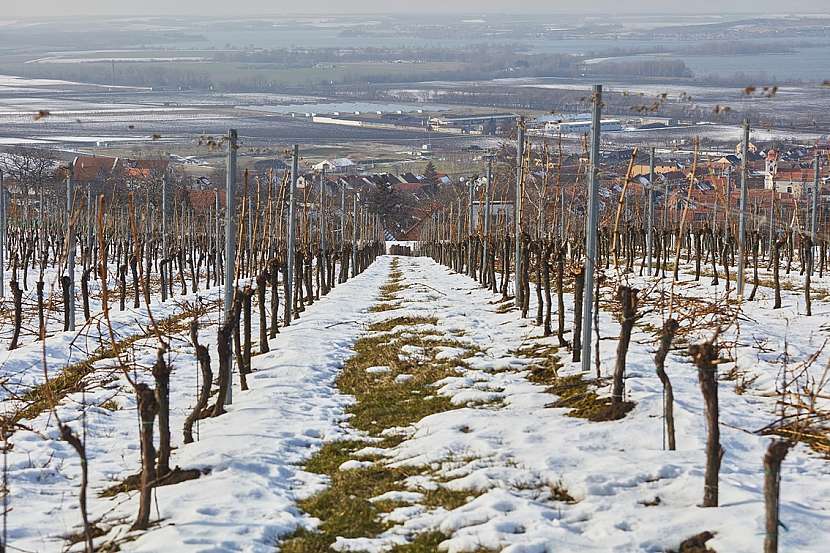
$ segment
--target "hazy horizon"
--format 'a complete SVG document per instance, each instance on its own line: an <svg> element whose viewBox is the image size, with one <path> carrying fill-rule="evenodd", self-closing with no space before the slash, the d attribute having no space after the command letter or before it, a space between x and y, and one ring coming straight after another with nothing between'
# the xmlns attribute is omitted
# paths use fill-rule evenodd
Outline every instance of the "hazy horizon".
<svg viewBox="0 0 830 553"><path fill-rule="evenodd" d="M454 0L449 7L444 0L421 0L415 8L411 2L391 2L387 0L351 0L347 2L328 0L308 0L302 3L302 9L296 9L297 3L278 0L239 0L231 4L214 0L177 0L172 8L170 0L143 0L137 8L135 3L116 0L5 0L11 3L0 14L0 20L18 18L84 16L137 16L152 17L170 15L197 14L201 16L310 15L387 14L476 14L565 13L572 15L603 13L615 15L637 14L718 15L751 14L755 16L793 14L801 12L824 13L830 12L826 0L792 0L784 7L778 0L733 0L726 10L720 0L700 0L695 3L659 0L633 0L623 5L617 0L587 0L580 4L580 10L574 10L573 2L561 0L519 0L507 3L500 0Z"/></svg>

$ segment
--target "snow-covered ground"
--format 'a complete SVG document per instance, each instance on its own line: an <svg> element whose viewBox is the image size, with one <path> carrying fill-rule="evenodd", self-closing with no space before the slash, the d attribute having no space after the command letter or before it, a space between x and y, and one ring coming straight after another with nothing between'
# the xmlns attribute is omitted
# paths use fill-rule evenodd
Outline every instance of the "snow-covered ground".
<svg viewBox="0 0 830 553"><path fill-rule="evenodd" d="M441 548L453 552L493 549L514 552L663 551L704 530L716 533L708 545L721 553L761 551L764 535L763 456L770 439L753 433L776 419L776 386L785 362L793 368L820 350L826 337L830 303L814 299L812 318L805 317L801 295L784 291L784 308L772 311L771 291L763 288L722 337L724 357L736 359L747 390L726 379L720 382L721 439L725 452L720 477L720 508L702 508L705 424L696 370L680 351L670 354L666 368L674 385L678 451L665 451L662 433L662 389L654 371L655 329L667 314L657 299L674 296L724 306L719 312L695 320L699 326L732 309L723 300L724 288L711 286L708 276L696 283L652 285L650 278L626 277L630 284L642 289L643 309L654 309L636 326L628 355L626 397L637 405L623 420L596 423L567 415L568 409L550 407L558 398L527 378L535 360L519 352L535 345L556 345L555 338L541 338L541 329L514 311L505 311L492 293L426 258L398 258L406 286L393 310L369 313L390 273L391 257L384 256L357 278L338 286L270 342L272 352L254 357L249 392L236 390L227 415L201 421L198 442L182 445L180 428L195 399L197 365L185 331L171 335L173 467L210 469L201 479L156 489L151 529L120 545L123 551L274 551L280 538L300 525L313 529L316 524L295 503L325 488L327 478L304 471L300 465L325 442L361 435L349 426L346 412L352 400L336 389L335 378L357 339L370 333L368 324L402 316L435 318L434 332L455 336L464 347L443 350L444 359L459 359L458 374L436 383L435 392L452 398L455 409L431 415L400 431L407 436L400 444L356 459L340 469L356 469L368 462L432 468L392 494L401 505L386 516L391 527L377 536L337 540L337 550L384 551L423 532L440 531L446 536ZM25 551L61 551L65 545L62 535L79 531L77 455L58 436L54 422L46 412L10 437L15 448L9 453L9 544ZM119 371L103 362L85 396L74 394L61 401L57 413L80 429L81 404L86 404L87 444L90 460L90 517L109 532L101 541L124 539L138 505L135 493L106 499L98 492L138 471L139 453L135 400ZM830 464L804 445L797 445L782 464L781 551L824 552L830 538ZM612 373L619 322L605 304L613 289L604 288L599 362L604 377ZM450 510L421 505L419 493L436 485L471 492L466 504ZM204 315L199 340L209 345L215 371L216 311ZM156 339L136 342L133 355L143 368L154 362ZM562 377L580 372L563 347L558 354ZM56 364L67 344L59 334L46 343ZM820 376L829 355L822 351L809 373ZM566 329L571 329L573 297L566 293ZM575 501L558 501L553 489L565 490ZM710 329L685 334L687 339L708 337ZM674 315L689 316L689 309L677 304ZM388 369L374 366L372 375L384 375ZM719 370L724 375L734 366L728 361ZM611 394L607 386L598 390L600 397ZM138 378L151 381L145 369Z"/></svg>
<svg viewBox="0 0 830 553"><path fill-rule="evenodd" d="M195 401L198 369L186 331L171 335L171 425L174 450L171 466L207 469L210 473L195 481L157 488L152 518L162 520L148 532L121 546L124 551L273 551L276 537L297 526L300 516L293 504L297 494L321 489L321 478L301 472L298 463L326 438L334 438L348 398L337 393L332 383L339 366L350 353L350 346L364 326L360 322L386 277L389 261L387 257L306 309L301 318L272 341L273 352L254 357L248 392L234 389L234 401L224 416L200 421L197 442L183 446L181 428ZM8 456L10 497L9 544L24 551L62 551L65 545L64 536L81 530L77 499L80 465L75 452L61 440L50 412L25 422L33 431L18 430L10 440L15 446ZM137 508L137 495L130 493L111 498L98 497L101 491L138 472L140 458L135 398L119 369L106 360L90 380L88 392L69 395L57 409L58 416L80 433L82 405L86 404L86 444L90 467L90 520L111 532L101 541L120 540L128 529ZM141 368L137 379L153 383L148 368L155 362L157 339L140 340L131 347L131 356ZM208 345L216 374L215 334L218 315L214 309L201 319L200 342ZM59 335L56 349L64 345ZM205 295L217 295L218 287Z"/></svg>
<svg viewBox="0 0 830 553"><path fill-rule="evenodd" d="M534 344L554 344L554 339L538 339L541 330L512 312L496 314L492 296L465 277L449 274L447 269L421 259L404 262L404 273L413 285L406 291L403 308L386 315L435 316L442 331L464 331L462 340L486 349L484 353L464 359L471 368L444 382L439 392L454 396L460 404L473 398L501 400L501 407L468 407L429 416L415 425L408 440L382 454L387 463L449 467L439 471L432 482L448 479L451 489L485 492L463 506L450 512L420 508L416 502L389 517L400 522L375 540L339 540L340 550L384 550L419 531L440 530L449 536L442 546L450 551L472 551L480 548L519 552L568 551L662 551L705 529L717 533L709 545L719 552L760 551L764 537L762 459L769 439L751 433L774 419L775 401L760 391L736 395L733 383L723 382L720 387L722 446L726 449L720 481L721 506L710 510L698 507L702 499L705 431L703 404L694 367L683 356L671 355L666 367L675 387L678 451L664 451L661 428L662 388L654 372L655 336L641 328L635 331L628 356L627 397L637 405L625 419L611 422L592 422L565 416L567 409L547 408L556 398L526 379L528 360L515 355L515 350ZM830 467L825 460L799 444L785 461L782 479L782 551L824 551L830 534ZM744 322L742 343L749 344L764 328L772 348L788 333L783 320L795 318L795 305L763 321L770 305L763 299L754 315L763 322L749 330ZM792 360L803 359L818 328L827 321L828 310L823 304L820 312L789 336ZM599 318L604 339L600 344L603 375L610 375L616 355L617 320L604 311ZM549 489L560 484L577 501L571 504L549 500ZM580 372L563 350L561 376ZM749 370L765 372L776 368L753 360ZM570 309L573 300L568 294L565 305ZM599 394L610 395L606 387Z"/></svg>
<svg viewBox="0 0 830 553"><path fill-rule="evenodd" d="M29 92L46 90L55 91L64 91L65 89L88 88L118 89L137 90L150 90L146 87L119 86L115 85L79 83L62 80L34 78L27 78L18 76L6 75L0 75L0 91L23 92Z"/></svg>

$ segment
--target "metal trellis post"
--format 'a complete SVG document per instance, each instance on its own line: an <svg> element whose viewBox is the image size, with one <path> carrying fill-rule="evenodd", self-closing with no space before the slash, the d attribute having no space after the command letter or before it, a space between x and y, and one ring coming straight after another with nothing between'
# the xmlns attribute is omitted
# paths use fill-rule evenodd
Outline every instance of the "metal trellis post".
<svg viewBox="0 0 830 553"><path fill-rule="evenodd" d="M236 183L237 161L237 132L234 128L228 131L228 144L226 178L225 238L225 264L223 321L229 320L233 315L233 303L235 288L236 225ZM226 404L232 404L232 392L233 356L230 356L228 367L229 375L227 381Z"/></svg>
<svg viewBox="0 0 830 553"><path fill-rule="evenodd" d="M811 237L813 245L815 245L817 234L817 213L818 199L820 192L820 162L819 155L816 154L814 162L814 177L811 212Z"/></svg>
<svg viewBox="0 0 830 553"><path fill-rule="evenodd" d="M587 208L584 281L581 364L582 372L591 372L591 350L594 280L594 271L596 260L598 213L598 197L597 190L599 183L598 173L601 119L602 85L594 85L592 89L593 108L592 113L592 127Z"/></svg>
<svg viewBox="0 0 830 553"><path fill-rule="evenodd" d="M646 241L648 274L651 275L652 270L653 248L653 233L654 193L654 188L655 172L654 168L655 158L655 149L653 146L650 151L649 168L649 187L647 193L647 232Z"/></svg>
<svg viewBox="0 0 830 553"><path fill-rule="evenodd" d="M514 259L515 305L519 307L523 305L522 288L520 284L521 274L521 220L522 186L523 168L524 146L525 138L524 121L520 120L518 124L517 141L517 160L514 207Z"/></svg>
<svg viewBox="0 0 830 553"><path fill-rule="evenodd" d="M74 205L74 184L72 180L72 170L70 173L67 177L66 193L67 209L67 232L69 232L67 266L67 276L69 277L68 296L69 305L65 307L68 313L68 330L75 331L75 254L76 246L75 231L72 224L72 213Z"/></svg>
<svg viewBox="0 0 830 553"><path fill-rule="evenodd" d="M169 242L168 234L170 230L169 228L170 206L169 198L170 194L168 173L165 171L162 177L162 191L161 206L162 218L161 222L162 246L162 260L166 260L168 256ZM167 272L169 272L169 267L165 270L161 271L161 299L163 303L167 298ZM217 234L218 232L218 221L217 223ZM218 193L217 195L217 204L218 202Z"/></svg>
<svg viewBox="0 0 830 553"><path fill-rule="evenodd" d="M493 160L491 155L488 159L487 174L485 189L484 222L484 229L483 258L484 262L488 263L488 241L490 226L490 192L492 181L492 164Z"/></svg>
<svg viewBox="0 0 830 553"><path fill-rule="evenodd" d="M287 277L286 296L285 300L288 306L285 324L287 327L293 318L294 298L294 282L296 235L296 196L297 182L299 175L299 146L294 144L292 157L291 178L289 192L289 221L287 253Z"/></svg>
<svg viewBox="0 0 830 553"><path fill-rule="evenodd" d="M739 218L738 241L737 296L742 298L744 291L745 264L744 255L744 249L746 226L747 183L749 142L749 138L750 128L748 120L744 120L743 125L742 159L741 168L740 193ZM727 195L727 206L731 200Z"/></svg>

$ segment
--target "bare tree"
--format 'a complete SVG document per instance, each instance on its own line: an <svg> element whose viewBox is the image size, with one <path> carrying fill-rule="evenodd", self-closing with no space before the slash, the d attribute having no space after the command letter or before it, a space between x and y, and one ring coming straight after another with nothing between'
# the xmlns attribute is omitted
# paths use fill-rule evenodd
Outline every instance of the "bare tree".
<svg viewBox="0 0 830 553"><path fill-rule="evenodd" d="M40 187L53 180L57 166L57 161L52 153L48 150L43 150L35 148L17 147L8 150L0 155L0 169L5 175L16 183L20 195L24 200L25 211L28 217L29 199L34 187Z"/></svg>

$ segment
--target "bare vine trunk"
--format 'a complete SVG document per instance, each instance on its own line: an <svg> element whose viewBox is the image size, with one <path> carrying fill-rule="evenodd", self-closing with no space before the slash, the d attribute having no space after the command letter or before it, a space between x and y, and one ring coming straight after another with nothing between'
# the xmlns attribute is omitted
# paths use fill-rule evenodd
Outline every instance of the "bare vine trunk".
<svg viewBox="0 0 830 553"><path fill-rule="evenodd" d="M764 544L764 553L778 553L779 510L780 488L780 473L781 465L791 446L789 442L774 439L770 444L764 457L764 487L766 532Z"/></svg>
<svg viewBox="0 0 830 553"><path fill-rule="evenodd" d="M269 275L268 270L266 269L260 272L256 280L256 287L257 301L259 320L259 347L260 353L266 353L270 351L268 340L268 328L266 310L266 291Z"/></svg>
<svg viewBox="0 0 830 553"><path fill-rule="evenodd" d="M202 376L201 385L196 404L184 424L184 444L193 442L193 435L192 431L195 421L201 418L202 414L208 403L213 376L210 365L210 358L208 348L198 342L198 322L195 318L190 325L190 338L194 346L196 357Z"/></svg>
<svg viewBox="0 0 830 553"><path fill-rule="evenodd" d="M224 413L224 406L227 395L227 389L230 384L231 379L232 345L233 320L226 320L224 324L218 329L218 338L217 349L219 360L219 374L217 399L211 416L216 417Z"/></svg>
<svg viewBox="0 0 830 553"><path fill-rule="evenodd" d="M574 318L572 348L572 362L579 362L581 359L581 344L582 320L585 270L582 266L577 274L575 274L574 293Z"/></svg>
<svg viewBox="0 0 830 553"><path fill-rule="evenodd" d="M707 425L706 462L704 481L704 495L702 507L718 507L718 492L719 470L724 452L719 439L719 424L718 387L716 375L718 351L711 341L705 343L689 346L689 352L698 370L699 381L705 404L705 413Z"/></svg>
<svg viewBox="0 0 830 553"><path fill-rule="evenodd" d="M157 467L157 477L162 478L168 474L170 470L169 464L171 452L169 386L170 368L164 357L167 352L167 346L163 343L157 352L157 358L152 370L156 385L155 395L158 406L159 444Z"/></svg>
<svg viewBox="0 0 830 553"><path fill-rule="evenodd" d="M79 457L81 468L81 478L79 496L79 503L84 531L85 553L94 553L93 541L92 529L88 519L87 497L88 479L88 461L84 445L80 438L72 431L70 427L61 423L59 427L62 440L67 442L75 450ZM3 551L5 551L5 542L3 545Z"/></svg>
<svg viewBox="0 0 830 553"><path fill-rule="evenodd" d="M668 447L672 451L676 449L675 428L673 414L673 390L671 382L665 370L665 360L671 347L674 337L679 327L678 321L670 318L664 323L660 340L659 347L655 355L656 372L663 386L664 392L664 404L663 406Z"/></svg>
<svg viewBox="0 0 830 553"><path fill-rule="evenodd" d="M624 397L624 381L626 365L626 359L632 332L636 319L637 296L638 290L625 286L620 286L617 292L617 299L621 302L622 312L621 332L617 345L617 352L612 391L612 401L615 406L619 406L622 402Z"/></svg>
<svg viewBox="0 0 830 553"><path fill-rule="evenodd" d="M131 530L144 530L148 529L151 507L152 489L156 482L155 457L155 449L153 441L153 423L158 410L158 406L154 391L142 382L135 386L138 399L138 408L140 420L140 435L142 468L140 484L139 512Z"/></svg>
<svg viewBox="0 0 830 553"><path fill-rule="evenodd" d="M13 350L17 348L22 325L22 292L16 279L12 279L9 284L12 292L14 308L14 326L13 333L9 347L9 350Z"/></svg>

